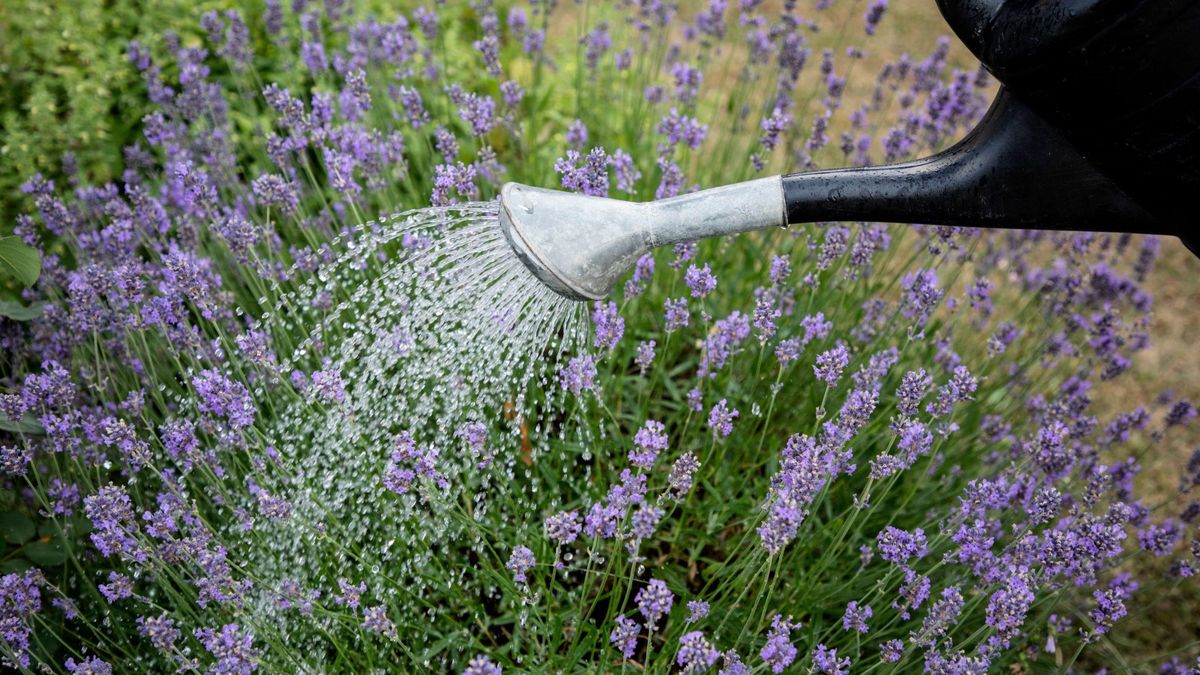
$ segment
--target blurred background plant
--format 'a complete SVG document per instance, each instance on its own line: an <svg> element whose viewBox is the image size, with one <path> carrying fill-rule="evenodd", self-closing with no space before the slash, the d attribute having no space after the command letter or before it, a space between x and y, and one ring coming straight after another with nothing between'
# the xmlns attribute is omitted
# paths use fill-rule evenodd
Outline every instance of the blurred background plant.
<svg viewBox="0 0 1200 675"><path fill-rule="evenodd" d="M53 180L69 173L89 182L106 182L119 177L122 164L121 150L139 135L141 119L150 108L141 79L125 54L128 41L172 30L193 35L197 33L196 11L204 9L204 3L118 1L101 3L86 2L68 6L34 0L17 0L0 5L0 119L3 128L0 155L6 169L0 176L0 212L8 229L18 211L29 206L17 187L37 172ZM64 173L63 162L73 165Z"/></svg>

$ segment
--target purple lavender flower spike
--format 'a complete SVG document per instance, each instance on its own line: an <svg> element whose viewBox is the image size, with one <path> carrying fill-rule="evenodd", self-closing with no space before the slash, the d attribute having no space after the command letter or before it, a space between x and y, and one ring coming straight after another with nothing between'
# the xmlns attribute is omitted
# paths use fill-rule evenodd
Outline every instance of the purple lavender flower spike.
<svg viewBox="0 0 1200 675"><path fill-rule="evenodd" d="M513 548L511 556L505 567L513 573L514 582L523 584L527 582L526 572L533 567L536 563L533 553L527 546L519 545Z"/></svg>
<svg viewBox="0 0 1200 675"><path fill-rule="evenodd" d="M689 325L690 315L686 298L679 298L677 299L667 299L665 303L665 325L664 330L670 332Z"/></svg>
<svg viewBox="0 0 1200 675"><path fill-rule="evenodd" d="M1116 622L1127 614L1126 602L1138 588L1138 583L1131 578L1127 573L1123 573L1114 578L1107 589L1097 589L1093 591L1093 597L1096 602L1096 607L1089 612L1094 627L1085 637L1089 642L1107 633Z"/></svg>
<svg viewBox="0 0 1200 675"><path fill-rule="evenodd" d="M776 255L772 257L769 270L769 277L772 284L778 286L784 283L791 272L791 265L789 259L783 256Z"/></svg>
<svg viewBox="0 0 1200 675"><path fill-rule="evenodd" d="M1011 640L1017 635L1035 598L1033 582L1031 572L1026 566L1013 566L1004 571L1001 588L993 593L989 599L986 611L986 624L995 630L1001 645L1006 648Z"/></svg>
<svg viewBox="0 0 1200 675"><path fill-rule="evenodd" d="M799 623L792 623L790 616L786 619L777 614L772 619L772 624L767 636L767 641L760 653L760 657L771 669L773 673L782 673L796 658L798 651L790 639L790 633L800 628Z"/></svg>
<svg viewBox="0 0 1200 675"><path fill-rule="evenodd" d="M932 270L926 269L906 274L901 281L901 286L905 293L901 311L904 316L913 320L918 327L924 325L943 296L944 291L937 286L938 281L936 273Z"/></svg>
<svg viewBox="0 0 1200 675"><path fill-rule="evenodd" d="M800 338L789 338L779 342L776 346L775 354L781 368L785 367L791 362L799 358L802 348L802 344Z"/></svg>
<svg viewBox="0 0 1200 675"><path fill-rule="evenodd" d="M521 35L527 30L529 23L528 16L524 8L518 6L510 9L507 20L509 30L515 35Z"/></svg>
<svg viewBox="0 0 1200 675"><path fill-rule="evenodd" d="M332 370L317 371L312 374L310 390L320 399L328 403L341 403L345 401L345 386L339 372Z"/></svg>
<svg viewBox="0 0 1200 675"><path fill-rule="evenodd" d="M258 669L258 652L253 646L253 637L243 632L238 624L225 624L219 631L208 629L196 629L194 635L211 655L217 659L213 667L214 672L248 674Z"/></svg>
<svg viewBox="0 0 1200 675"><path fill-rule="evenodd" d="M612 154L612 162L616 178L616 186L618 190L632 194L636 190L635 185L642 175L635 165L631 155L622 149L617 149Z"/></svg>
<svg viewBox="0 0 1200 675"><path fill-rule="evenodd" d="M817 671L823 675L849 675L851 662L850 657L845 657L841 659L837 658L837 649L831 649L822 644L818 644L812 658Z"/></svg>
<svg viewBox="0 0 1200 675"><path fill-rule="evenodd" d="M737 418L739 414L739 410L729 408L726 400L722 398L710 411L708 421L708 425L712 431L714 438L721 437L727 437L732 433L733 427L733 420Z"/></svg>
<svg viewBox="0 0 1200 675"><path fill-rule="evenodd" d="M663 509L649 504L642 504L631 518L630 530L635 542L651 538L665 512ZM632 550L636 550L635 544Z"/></svg>
<svg viewBox="0 0 1200 675"><path fill-rule="evenodd" d="M501 667L492 662L486 655L477 655L470 660L468 666L462 673L462 675L502 675L502 671Z"/></svg>
<svg viewBox="0 0 1200 675"><path fill-rule="evenodd" d="M813 369L815 376L829 386L834 386L845 368L849 362L849 352L844 344L838 343L835 347L819 355L816 360Z"/></svg>
<svg viewBox="0 0 1200 675"><path fill-rule="evenodd" d="M595 71L601 58L612 46L612 39L609 33L607 24L601 23L582 38L580 42L585 46L585 60L588 70Z"/></svg>
<svg viewBox="0 0 1200 675"><path fill-rule="evenodd" d="M1137 532L1137 536L1140 547L1158 557L1170 555L1182 538L1184 531L1175 519L1168 519L1160 523L1151 524Z"/></svg>
<svg viewBox="0 0 1200 675"><path fill-rule="evenodd" d="M394 640L398 639L398 635L396 627L392 621L387 617L387 608L382 605L365 608L363 615L362 627L369 632Z"/></svg>
<svg viewBox="0 0 1200 675"><path fill-rule="evenodd" d="M424 105L421 95L416 89L402 85L397 88L398 97L407 120L414 129L419 129L430 122L431 117Z"/></svg>
<svg viewBox="0 0 1200 675"><path fill-rule="evenodd" d="M480 54L484 62L485 68L489 75L497 78L501 76L503 72L500 63L500 42L498 36L494 34L488 34L472 43L473 48Z"/></svg>
<svg viewBox="0 0 1200 675"><path fill-rule="evenodd" d="M143 562L147 559L147 554L134 536L138 531L132 508L132 501L124 488L110 484L102 488L95 494L84 499L84 513L91 520L94 530L89 537L103 556L119 555L125 559Z"/></svg>
<svg viewBox="0 0 1200 675"><path fill-rule="evenodd" d="M545 32L541 30L534 30L526 33L523 38L522 43L525 53L531 55L538 55L543 51L545 43Z"/></svg>
<svg viewBox="0 0 1200 675"><path fill-rule="evenodd" d="M917 413L921 400L932 386L933 381L923 368L907 373L903 376L901 384L896 393L898 411L903 415L911 417Z"/></svg>
<svg viewBox="0 0 1200 675"><path fill-rule="evenodd" d="M696 242L692 241L676 243L672 248L675 258L671 264L672 269L681 269L683 264L694 258L698 249Z"/></svg>
<svg viewBox="0 0 1200 675"><path fill-rule="evenodd" d="M198 376L192 378L192 383L199 397L199 411L219 417L226 418L235 429L244 429L254 423L255 407L245 386L239 382L234 381L215 370L203 370Z"/></svg>
<svg viewBox="0 0 1200 675"><path fill-rule="evenodd" d="M169 653L173 648L180 635L179 631L175 626L174 620L170 618L165 613L157 617L137 617L138 633L147 638L154 647L164 654Z"/></svg>
<svg viewBox="0 0 1200 675"><path fill-rule="evenodd" d="M449 482L437 467L438 453L436 449L418 447L411 433L406 431L397 435L393 440L393 450L382 481L387 489L401 495L407 494L415 481L420 478L428 479L440 489L445 490L449 488Z"/></svg>
<svg viewBox="0 0 1200 675"><path fill-rule="evenodd" d="M648 469L652 467L659 453L666 450L668 446L668 438L665 431L665 427L662 423L655 420L647 420L643 426L634 436L634 449L630 450L628 457L631 464L642 469Z"/></svg>
<svg viewBox="0 0 1200 675"><path fill-rule="evenodd" d="M29 648L32 631L31 623L41 608L41 588L47 583L40 570L31 570L23 574L11 573L0 577L0 637L4 642L6 649L16 654L17 663L23 668L30 668Z"/></svg>
<svg viewBox="0 0 1200 675"><path fill-rule="evenodd" d="M591 196L607 197L609 190L608 166L611 162L603 148L593 148L586 157L582 157L577 150L567 150L565 157L555 161L554 169L562 176L561 181L562 187Z"/></svg>
<svg viewBox="0 0 1200 675"><path fill-rule="evenodd" d="M866 34L871 36L875 35L878 26L888 6L888 0L873 0L864 15L865 29Z"/></svg>
<svg viewBox="0 0 1200 675"><path fill-rule="evenodd" d="M753 324L756 330L760 343L764 343L770 340L775 334L777 329L776 320L782 316L782 311L775 305L774 301L765 296L759 298L755 306Z"/></svg>
<svg viewBox="0 0 1200 675"><path fill-rule="evenodd" d="M615 619L616 624L610 635L610 643L620 651L624 659L631 659L636 652L637 638L640 629L638 623L622 614Z"/></svg>
<svg viewBox="0 0 1200 675"><path fill-rule="evenodd" d="M366 592L367 587L365 582L361 582L357 585L351 584L349 580L344 578L339 578L338 583L341 593L333 598L336 603L354 609L359 608L360 599L361 595Z"/></svg>
<svg viewBox="0 0 1200 675"><path fill-rule="evenodd" d="M624 333L624 319L619 315L616 303L611 301L606 303L602 301L595 301L592 319L595 329L594 346L601 349L612 349L617 345Z"/></svg>
<svg viewBox="0 0 1200 675"><path fill-rule="evenodd" d="M828 337L833 325L831 321L826 320L823 313L819 312L814 315L804 317L801 321L801 326L804 330L804 336L802 340L802 346L814 340L822 340Z"/></svg>
<svg viewBox="0 0 1200 675"><path fill-rule="evenodd" d="M663 581L652 578L647 585L640 590L635 597L635 600L640 612L645 619L648 632L654 632L659 620L669 614L675 597Z"/></svg>
<svg viewBox="0 0 1200 675"><path fill-rule="evenodd" d="M523 87L515 80L509 80L504 82L500 86L500 90L502 95L502 99L507 107L514 110L519 110L522 101L523 101L525 94Z"/></svg>
<svg viewBox="0 0 1200 675"><path fill-rule="evenodd" d="M877 546L881 558L898 565L904 564L908 559L924 557L928 552L924 530L918 528L914 529L911 533L888 525L877 537Z"/></svg>
<svg viewBox="0 0 1200 675"><path fill-rule="evenodd" d="M460 149L458 141L454 134L449 130L444 127L439 127L435 132L435 148L439 154L441 154L447 165L453 164L457 158Z"/></svg>
<svg viewBox="0 0 1200 675"><path fill-rule="evenodd" d="M470 125L473 134L478 137L486 136L495 125L495 100L488 96L468 92L460 105L458 112L463 121Z"/></svg>
<svg viewBox="0 0 1200 675"><path fill-rule="evenodd" d="M301 45L301 59L305 66L314 76L318 76L329 69L328 62L323 43L316 41L304 41Z"/></svg>
<svg viewBox="0 0 1200 675"><path fill-rule="evenodd" d="M699 268L694 265L690 265L685 275L685 281L691 292L692 297L699 298L704 298L716 289L717 283L717 279L712 273L708 264L705 264L703 268Z"/></svg>
<svg viewBox="0 0 1200 675"><path fill-rule="evenodd" d="M1198 413L1197 408L1188 401L1184 400L1180 400L1173 405L1166 415L1164 423L1166 427L1179 426L1187 425L1191 420L1196 418Z"/></svg>
<svg viewBox="0 0 1200 675"><path fill-rule="evenodd" d="M69 658L65 661L64 666L66 670L74 675L112 675L113 671L111 665L95 656L85 657L81 662L76 662L73 658Z"/></svg>
<svg viewBox="0 0 1200 675"><path fill-rule="evenodd" d="M292 214L298 209L299 197L293 185L277 174L263 174L254 180L252 186L254 194L263 204L279 208L284 214Z"/></svg>
<svg viewBox="0 0 1200 675"><path fill-rule="evenodd" d="M108 576L108 583L99 585L98 587L101 593L109 603L114 603L122 599L132 597L133 593L133 586L132 582L128 577L111 571Z"/></svg>
<svg viewBox="0 0 1200 675"><path fill-rule="evenodd" d="M682 103L689 104L695 100L703 80L703 75L701 71L687 63L681 61L674 64L671 71L675 84L674 96Z"/></svg>
<svg viewBox="0 0 1200 675"><path fill-rule="evenodd" d="M693 631L683 635L680 639L680 646L676 656L676 662L683 673L701 673L706 671L714 665L721 655L719 651L712 646L702 631Z"/></svg>
<svg viewBox="0 0 1200 675"><path fill-rule="evenodd" d="M644 374L648 370L649 370L655 359L655 350L658 343L654 340L644 341L639 343L635 360L635 364L639 367L640 372Z"/></svg>
<svg viewBox="0 0 1200 675"><path fill-rule="evenodd" d="M586 125L580 119L575 119L568 127L566 134L566 140L568 145L577 151L581 151L588 141L588 130Z"/></svg>
<svg viewBox="0 0 1200 675"><path fill-rule="evenodd" d="M578 396L582 391L594 389L597 371L594 360L591 356L581 355L571 359L566 366L559 373L559 378L562 388Z"/></svg>
<svg viewBox="0 0 1200 675"><path fill-rule="evenodd" d="M693 150L697 149L703 142L707 134L708 126L700 123L693 118L685 115L680 115L676 109L672 108L660 121L655 130L666 137L667 141L666 146L660 146L660 151L665 153L674 152L670 149L677 145L681 144Z"/></svg>
<svg viewBox="0 0 1200 675"><path fill-rule="evenodd" d="M0 471L9 476L21 476L25 474L32 460L32 455L28 449L24 447L5 445L0 445Z"/></svg>
<svg viewBox="0 0 1200 675"><path fill-rule="evenodd" d="M847 606L842 621L844 631L854 631L865 634L870 631L866 622L873 616L873 611L870 605L861 605L856 601L852 601Z"/></svg>
<svg viewBox="0 0 1200 675"><path fill-rule="evenodd" d="M958 586L950 586L942 591L940 599L933 605L924 621L920 630L916 635L916 644L929 647L934 646L956 622L963 607L963 598Z"/></svg>
<svg viewBox="0 0 1200 675"><path fill-rule="evenodd" d="M577 511L567 511L558 513L546 518L544 522L544 527L547 537L559 545L566 545L575 541L582 529L582 521Z"/></svg>

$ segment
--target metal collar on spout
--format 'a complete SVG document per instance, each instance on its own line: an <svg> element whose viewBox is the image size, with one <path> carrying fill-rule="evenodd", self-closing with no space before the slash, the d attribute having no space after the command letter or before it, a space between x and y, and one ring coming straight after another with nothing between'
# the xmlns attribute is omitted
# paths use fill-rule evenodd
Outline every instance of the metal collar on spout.
<svg viewBox="0 0 1200 675"><path fill-rule="evenodd" d="M651 202L635 203L508 183L502 187L500 198L500 226L516 255L538 279L561 295L576 300L593 300L605 298L621 277L641 255L659 246L788 224L781 177L774 176Z"/></svg>

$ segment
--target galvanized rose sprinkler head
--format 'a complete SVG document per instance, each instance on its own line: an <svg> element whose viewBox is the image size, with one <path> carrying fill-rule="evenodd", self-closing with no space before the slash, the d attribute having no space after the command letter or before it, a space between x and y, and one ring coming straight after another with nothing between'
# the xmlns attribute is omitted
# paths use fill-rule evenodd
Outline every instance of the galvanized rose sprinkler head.
<svg viewBox="0 0 1200 675"><path fill-rule="evenodd" d="M780 177L775 176L683 195L659 201L635 203L507 183L501 191L500 221L502 230L518 256L542 282L564 296L579 300L593 300L606 297L621 275L631 267L640 255L658 246L786 224L784 197Z"/></svg>
<svg viewBox="0 0 1200 675"><path fill-rule="evenodd" d="M1200 255L1200 86L1200 1L1185 0L937 0L952 29L1003 85L984 120L958 144L932 157L894 165L801 173L757 179L654 202L634 203L508 183L501 190L500 224L516 255L548 286L570 299L603 299L639 256L657 246L777 226L820 221L873 221L1002 228L1152 233L1176 236Z"/></svg>

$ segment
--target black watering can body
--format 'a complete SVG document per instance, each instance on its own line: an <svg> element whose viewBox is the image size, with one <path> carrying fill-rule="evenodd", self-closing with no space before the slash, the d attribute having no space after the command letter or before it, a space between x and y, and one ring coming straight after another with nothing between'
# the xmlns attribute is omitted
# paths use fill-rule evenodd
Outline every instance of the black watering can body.
<svg viewBox="0 0 1200 675"><path fill-rule="evenodd" d="M931 158L890 166L791 174L783 178L789 223L819 220L868 220L989 227L1143 232L1175 235L1200 254L1200 222L1194 202L1200 195L1200 0L938 0L939 7L954 32L1004 86L984 120L961 143Z"/></svg>

